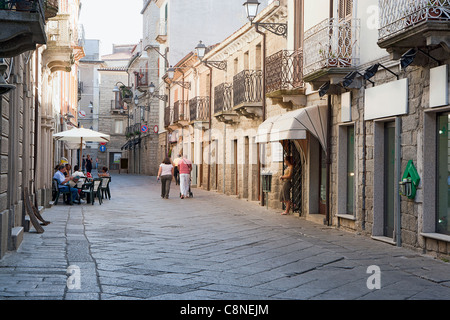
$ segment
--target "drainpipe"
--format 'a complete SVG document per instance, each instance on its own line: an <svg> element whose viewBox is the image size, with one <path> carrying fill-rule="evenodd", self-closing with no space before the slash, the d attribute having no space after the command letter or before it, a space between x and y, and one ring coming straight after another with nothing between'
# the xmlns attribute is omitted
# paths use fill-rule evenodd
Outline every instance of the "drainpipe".
<svg viewBox="0 0 450 320"><path fill-rule="evenodd" d="M212 67L211 67L205 63L205 65L210 71L209 95L209 150L208 155L209 153L208 166L208 173L207 190L210 191L211 182L210 184L211 176L211 153L212 133L212 70L213 72Z"/></svg>
<svg viewBox="0 0 450 320"><path fill-rule="evenodd" d="M256 32L262 35L263 39L263 47L262 51L263 55L262 68L263 82L262 91L263 89L262 95L263 99L262 103L263 105L262 120L263 123L266 119L266 64L266 34L258 29L258 24L255 24L255 28ZM264 206L265 201L265 197L263 191L262 193L261 177L261 173L262 163L263 162L259 161L258 170L258 188L260 197L261 201L260 199L261 206ZM261 160L261 148L258 148L259 157Z"/></svg>
<svg viewBox="0 0 450 320"><path fill-rule="evenodd" d="M366 169L366 124L364 118L364 112L363 110L363 115L361 119L362 120L363 140L363 151L362 172L363 170L362 177L362 219L361 217L362 228L363 232L365 230L366 218L366 174L367 176Z"/></svg>
<svg viewBox="0 0 450 320"><path fill-rule="evenodd" d="M330 187L331 171L330 173L331 165L331 143L332 109L332 96L328 95L328 112L327 118L328 116L327 134L326 167L327 176L326 181L326 219L325 224L330 226L332 222L330 216L331 218L330 201Z"/></svg>

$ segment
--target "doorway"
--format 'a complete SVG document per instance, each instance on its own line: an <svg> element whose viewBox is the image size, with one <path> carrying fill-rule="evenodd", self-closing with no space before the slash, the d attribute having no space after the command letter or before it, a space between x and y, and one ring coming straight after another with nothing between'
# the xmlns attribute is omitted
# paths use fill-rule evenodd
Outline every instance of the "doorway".
<svg viewBox="0 0 450 320"><path fill-rule="evenodd" d="M394 234L395 205L395 122L389 122L385 124L384 132L384 166L385 170L384 179L384 200L384 236L391 238L393 238Z"/></svg>
<svg viewBox="0 0 450 320"><path fill-rule="evenodd" d="M294 141L283 141L284 157L283 162L284 164L284 159L288 156L292 157L294 163L293 172L292 183L291 196L293 208L293 212L298 213L301 215L302 211L302 170L303 170L301 154L296 146ZM283 176L287 168L283 164ZM283 210L285 207L283 204Z"/></svg>

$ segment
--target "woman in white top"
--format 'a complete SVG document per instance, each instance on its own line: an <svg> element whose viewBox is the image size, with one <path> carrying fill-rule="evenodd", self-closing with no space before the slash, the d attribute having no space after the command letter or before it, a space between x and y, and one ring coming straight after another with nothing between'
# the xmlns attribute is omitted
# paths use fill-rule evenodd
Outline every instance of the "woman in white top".
<svg viewBox="0 0 450 320"><path fill-rule="evenodd" d="M163 198L168 199L169 197L170 187L174 172L174 168L171 162L170 158L166 157L163 162L160 166L158 173L157 180L161 179L162 184L161 189L161 198Z"/></svg>

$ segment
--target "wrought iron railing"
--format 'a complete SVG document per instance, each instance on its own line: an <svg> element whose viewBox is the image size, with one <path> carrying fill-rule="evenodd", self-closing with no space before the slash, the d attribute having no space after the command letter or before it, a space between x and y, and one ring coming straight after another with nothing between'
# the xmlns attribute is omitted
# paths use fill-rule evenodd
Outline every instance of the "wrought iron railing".
<svg viewBox="0 0 450 320"><path fill-rule="evenodd" d="M303 53L301 49L293 51L282 50L271 56L266 59L266 92L269 93L279 90L286 90L298 88L304 86L303 77Z"/></svg>
<svg viewBox="0 0 450 320"><path fill-rule="evenodd" d="M209 97L196 97L194 98L189 100L190 121L205 121L209 119Z"/></svg>
<svg viewBox="0 0 450 320"><path fill-rule="evenodd" d="M232 110L233 104L233 84L229 83L223 83L215 87L214 92L214 113L216 113L224 111L228 111Z"/></svg>
<svg viewBox="0 0 450 320"><path fill-rule="evenodd" d="M450 20L450 0L379 0L380 14L380 19L379 40L384 40L404 31L410 27L416 25L425 21Z"/></svg>
<svg viewBox="0 0 450 320"><path fill-rule="evenodd" d="M241 105L239 104L245 103L262 102L263 83L262 70L244 70L238 74L233 77L233 102L234 106Z"/></svg>
<svg viewBox="0 0 450 320"><path fill-rule="evenodd" d="M12 11L25 12L38 13L42 17L42 21L45 21L45 12L44 8L45 8L44 0L0 0L0 10L7 10Z"/></svg>
<svg viewBox="0 0 450 320"><path fill-rule="evenodd" d="M304 39L304 75L308 75L322 69L336 67L353 67L359 65L360 19L353 19L342 21L333 18L327 19L305 32Z"/></svg>
<svg viewBox="0 0 450 320"><path fill-rule="evenodd" d="M189 112L189 102L187 101L181 100L174 102L174 122L182 121L184 120L188 120Z"/></svg>

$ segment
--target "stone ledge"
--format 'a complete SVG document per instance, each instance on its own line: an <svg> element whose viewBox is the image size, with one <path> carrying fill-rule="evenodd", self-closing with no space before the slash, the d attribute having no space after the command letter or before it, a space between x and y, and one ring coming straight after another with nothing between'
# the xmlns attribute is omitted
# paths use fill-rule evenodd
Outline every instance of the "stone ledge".
<svg viewBox="0 0 450 320"><path fill-rule="evenodd" d="M17 251L20 246L23 240L24 228L22 227L16 227L11 230L12 248L12 250Z"/></svg>
<svg viewBox="0 0 450 320"><path fill-rule="evenodd" d="M420 235L426 238L430 238L436 240L447 242L450 242L450 236L442 234L436 233L420 233Z"/></svg>

